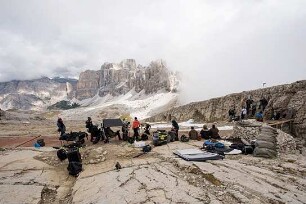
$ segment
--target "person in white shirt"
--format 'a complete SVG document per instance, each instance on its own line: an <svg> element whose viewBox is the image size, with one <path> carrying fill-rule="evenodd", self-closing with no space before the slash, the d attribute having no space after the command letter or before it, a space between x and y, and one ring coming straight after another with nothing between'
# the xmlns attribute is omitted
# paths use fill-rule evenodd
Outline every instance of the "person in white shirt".
<svg viewBox="0 0 306 204"><path fill-rule="evenodd" d="M245 107L243 107L241 111L241 120L245 119L245 117L247 113L247 111Z"/></svg>

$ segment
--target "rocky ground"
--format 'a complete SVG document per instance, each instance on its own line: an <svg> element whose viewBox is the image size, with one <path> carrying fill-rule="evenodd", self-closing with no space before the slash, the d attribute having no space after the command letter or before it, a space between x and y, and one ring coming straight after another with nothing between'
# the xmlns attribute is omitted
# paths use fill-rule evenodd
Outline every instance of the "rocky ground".
<svg viewBox="0 0 306 204"><path fill-rule="evenodd" d="M107 144L92 145L81 149L84 171L76 178L68 175L66 168L68 164L67 161L61 162L56 158L56 150L46 147L37 150L33 148L24 148L1 151L0 174L1 180L0 203L305 203L306 197L306 161L304 155L283 155L276 160L257 158L250 155L227 156L224 160L201 162L187 162L175 156L172 152L177 149L190 148L197 148L202 145L202 141L194 141L187 143L176 142L155 148L149 153L139 156L140 150L128 144L117 141ZM121 163L122 169L116 171L115 166L116 162Z"/></svg>
<svg viewBox="0 0 306 204"><path fill-rule="evenodd" d="M2 146L4 141L9 137L27 137L40 135L54 139L46 140L47 146L59 146L54 121L44 120L30 120L26 122L22 120L18 122L0 122L1 133L0 170L0 203L134 203L306 203L306 156L300 153L282 154L276 159L267 159L255 157L251 155L227 155L224 160L201 162L190 162L182 160L173 154L174 149L197 148L202 146L203 141L191 141L187 143L176 142L155 148L147 154L139 155L141 151L129 144L114 139L108 144L100 143L93 145L86 141L87 146L80 149L83 160L83 170L77 178L69 176L66 168L68 164L67 160L62 162L57 159L56 150L51 147L33 148L31 142L26 143L20 147L15 148L20 141ZM84 131L83 121L66 121L67 129ZM116 170L115 165L118 161L123 169Z"/></svg>

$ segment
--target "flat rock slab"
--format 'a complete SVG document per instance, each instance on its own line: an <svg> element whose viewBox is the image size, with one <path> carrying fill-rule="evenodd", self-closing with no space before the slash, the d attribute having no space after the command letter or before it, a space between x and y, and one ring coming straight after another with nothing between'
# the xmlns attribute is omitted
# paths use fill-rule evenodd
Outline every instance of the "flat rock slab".
<svg viewBox="0 0 306 204"><path fill-rule="evenodd" d="M0 203L12 203L16 204L23 203L54 203L53 201L59 202L58 201L66 196L70 189L70 186L66 187L65 185L73 183L64 167L63 166L57 167L52 166L34 158L41 156L44 153L49 154L56 158L56 151L46 148L42 148L39 150L33 149L20 149L4 151L0 153ZM41 157L44 159L50 159L47 157ZM47 200L51 202L46 202Z"/></svg>
<svg viewBox="0 0 306 204"><path fill-rule="evenodd" d="M172 203L170 202L179 203L199 203L208 202L209 198L206 194L184 180L180 178L167 168L163 166L163 163L152 163L149 165L138 165L122 169L119 171L114 170L105 173L90 177L79 178L73 189L73 203Z"/></svg>
<svg viewBox="0 0 306 204"><path fill-rule="evenodd" d="M35 204L40 202L41 198L41 193L44 187L43 186L29 185L1 185L0 194L0 203L13 204L11 203L18 204L22 204L20 203L27 204Z"/></svg>
<svg viewBox="0 0 306 204"><path fill-rule="evenodd" d="M304 203L306 199L306 192L305 188L306 182L305 175L306 171L305 158L303 155L288 155L282 158L272 160L253 157L252 155L232 155L226 156L224 160L200 162L188 162L174 155L173 151L180 149L193 148L198 148L202 146L203 141L191 141L187 143L176 142L153 148L151 152L147 154L137 158L117 160L107 160L100 164L87 166L77 179L72 191L73 203L168 203L283 203ZM118 160L123 168L118 171L113 169L116 162Z"/></svg>

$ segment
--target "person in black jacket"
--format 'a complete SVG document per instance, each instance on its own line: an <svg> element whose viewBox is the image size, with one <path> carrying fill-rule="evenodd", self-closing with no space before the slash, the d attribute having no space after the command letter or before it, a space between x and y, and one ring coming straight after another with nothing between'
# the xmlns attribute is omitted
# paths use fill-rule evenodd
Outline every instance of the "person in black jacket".
<svg viewBox="0 0 306 204"><path fill-rule="evenodd" d="M176 134L176 136L175 140L178 140L178 135L179 127L178 123L174 120L170 121L172 122L172 128Z"/></svg>
<svg viewBox="0 0 306 204"><path fill-rule="evenodd" d="M260 100L260 105L263 112L264 112L265 109L268 104L268 100L264 97Z"/></svg>
<svg viewBox="0 0 306 204"><path fill-rule="evenodd" d="M57 123L58 131L60 134L61 137L64 133L65 135L66 128L63 122L62 118L58 118Z"/></svg>
<svg viewBox="0 0 306 204"><path fill-rule="evenodd" d="M201 131L200 132L201 137L204 139L210 139L210 132L207 127L207 125L203 125L203 127Z"/></svg>

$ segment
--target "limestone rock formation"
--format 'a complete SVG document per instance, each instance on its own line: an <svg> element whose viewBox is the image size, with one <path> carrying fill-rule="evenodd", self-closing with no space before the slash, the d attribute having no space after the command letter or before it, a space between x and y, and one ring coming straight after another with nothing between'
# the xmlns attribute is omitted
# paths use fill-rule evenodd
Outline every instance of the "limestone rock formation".
<svg viewBox="0 0 306 204"><path fill-rule="evenodd" d="M79 80L77 84L77 94L79 99L83 99L92 97L95 95L96 95L98 88L99 90L100 82L100 72L98 71L86 70L86 71L81 73L79 77Z"/></svg>
<svg viewBox="0 0 306 204"><path fill-rule="evenodd" d="M248 97L251 97L253 101L258 103L264 97L268 100L268 104L264 112L264 117L267 119L271 119L272 113L275 111L279 113L287 119L292 118L294 119L293 124L293 135L301 137L306 141L306 80L298 81L294 83L276 86L260 89L227 95L223 97L219 97L204 101L191 103L183 106L177 107L165 112L159 114L146 120L151 121L163 121L169 119L169 117L177 119L179 121L185 121L191 119L200 122L210 122L228 120L228 112L230 108L235 107L238 114L239 115L242 106Z"/></svg>
<svg viewBox="0 0 306 204"><path fill-rule="evenodd" d="M95 96L100 96L102 97L107 95L116 96L123 95L131 91L138 93L142 91L146 94L151 94L162 90L170 92L176 92L178 87L177 73L173 73L168 70L165 62L161 60L153 61L147 66L137 65L135 59L126 59L118 63L105 63L102 65L100 70L87 70L80 73L79 80L56 78L51 79L46 77L40 79L19 81L4 82L0 83L0 108L5 110L9 109L28 110L42 110L62 100L70 100L75 102L75 98L79 100L89 99Z"/></svg>
<svg viewBox="0 0 306 204"><path fill-rule="evenodd" d="M8 82L4 82L0 83L0 108L5 110L9 109L28 110L39 110L58 101L68 97L73 97L76 83L76 80L65 79L57 78L52 79L45 77L33 80L26 80L22 81L16 80Z"/></svg>
<svg viewBox="0 0 306 204"><path fill-rule="evenodd" d="M178 85L178 81L176 75L168 70L166 65L164 61L160 60L155 61L151 62L149 66L145 67L141 65L137 65L135 59L127 59L117 63L104 63L99 71L92 71L88 70L80 74L80 78L77 87L76 94L76 98L80 100L92 97L97 94L100 96L104 96L108 94L115 96L125 94L133 89L137 92L144 90L146 94L155 93L160 90L164 89L167 91L175 91Z"/></svg>

